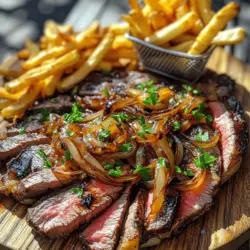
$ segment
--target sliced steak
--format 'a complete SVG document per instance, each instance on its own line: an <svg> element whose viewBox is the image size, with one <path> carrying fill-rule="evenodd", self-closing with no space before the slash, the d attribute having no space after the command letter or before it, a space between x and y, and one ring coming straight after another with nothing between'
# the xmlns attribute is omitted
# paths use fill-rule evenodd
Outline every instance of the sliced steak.
<svg viewBox="0 0 250 250"><path fill-rule="evenodd" d="M167 187L164 204L161 212L154 221L151 221L148 225L148 222L145 226L147 231L153 233L169 230L171 228L173 220L177 210L179 202L179 193L171 188ZM146 211L145 215L146 219L149 216L153 199L153 190L151 190L148 194L146 206Z"/></svg>
<svg viewBox="0 0 250 250"><path fill-rule="evenodd" d="M81 198L75 193L73 192L72 188L82 188L79 183L66 188L48 197L44 197L31 208L28 209L27 218L30 225L41 234L51 237L59 237L67 235L76 229L82 224L87 223L101 212L110 206L114 200L118 197L122 187L115 187L104 184L96 180L90 180L89 182L85 182L83 188L83 197Z"/></svg>
<svg viewBox="0 0 250 250"><path fill-rule="evenodd" d="M220 102L210 102L209 104L214 120L213 124L214 128L218 130L221 134L220 142L220 146L222 154L222 161L223 165L222 172L222 182L226 181L237 171L240 166L242 158L242 155L244 152L248 142L248 138L247 133L245 129L244 122L239 115L236 115L235 113L227 111L227 110L224 104Z"/></svg>
<svg viewBox="0 0 250 250"><path fill-rule="evenodd" d="M119 233L122 227L124 218L128 208L130 199L131 187L127 187L125 191L119 199L107 210L101 215L90 223L90 225L81 233L80 237L84 244L87 249L98 250L114 250L118 242L119 237Z"/></svg>
<svg viewBox="0 0 250 250"><path fill-rule="evenodd" d="M122 233L120 239L119 246L118 244L117 250L126 250L135 249L133 250L139 249L141 235L144 221L144 205L145 201L144 192L140 190L131 206L130 207L128 211L127 216Z"/></svg>
<svg viewBox="0 0 250 250"><path fill-rule="evenodd" d="M21 152L24 149L32 145L46 144L50 144L50 139L47 137L43 135L37 134L33 133L35 134L26 134L18 135L4 139L0 140L0 160L6 159L14 156Z"/></svg>
<svg viewBox="0 0 250 250"><path fill-rule="evenodd" d="M44 100L37 104L33 106L30 110L31 111L36 111L44 109L47 109L51 111L70 111L74 102L73 97L70 95L59 95L54 98L51 98L47 100Z"/></svg>

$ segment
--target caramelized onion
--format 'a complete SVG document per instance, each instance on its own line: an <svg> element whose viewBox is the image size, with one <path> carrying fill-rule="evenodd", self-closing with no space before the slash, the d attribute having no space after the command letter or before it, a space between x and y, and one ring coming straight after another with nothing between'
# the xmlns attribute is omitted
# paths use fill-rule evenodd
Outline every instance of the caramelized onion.
<svg viewBox="0 0 250 250"><path fill-rule="evenodd" d="M220 134L219 133L215 133L213 137L209 140L205 142L201 141L193 140L195 139L189 138L189 139L193 145L194 144L196 146L200 147L201 148L208 149L206 148L211 148L216 146L220 138Z"/></svg>
<svg viewBox="0 0 250 250"><path fill-rule="evenodd" d="M168 141L164 138L160 140L159 139L157 143L158 147L160 147L166 155L171 167L173 168L174 166L174 154L170 146L169 145Z"/></svg>
<svg viewBox="0 0 250 250"><path fill-rule="evenodd" d="M83 118L82 121L83 123L91 121L104 115L104 110L101 110L97 112L89 115Z"/></svg>
<svg viewBox="0 0 250 250"><path fill-rule="evenodd" d="M175 159L175 164L178 165L181 163L184 155L184 148L182 143L178 137L174 135L171 136L173 137L176 144Z"/></svg>

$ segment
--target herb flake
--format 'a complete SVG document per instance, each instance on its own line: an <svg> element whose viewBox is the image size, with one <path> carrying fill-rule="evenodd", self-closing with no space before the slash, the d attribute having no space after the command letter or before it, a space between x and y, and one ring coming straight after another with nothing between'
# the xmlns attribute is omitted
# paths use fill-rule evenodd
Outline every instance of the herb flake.
<svg viewBox="0 0 250 250"><path fill-rule="evenodd" d="M132 150L133 146L131 143L127 143L125 144L124 144L118 147L119 151L122 152L128 152Z"/></svg>
<svg viewBox="0 0 250 250"><path fill-rule="evenodd" d="M83 195L83 188L72 188L72 192L74 193L81 199Z"/></svg>
<svg viewBox="0 0 250 250"><path fill-rule="evenodd" d="M72 111L71 114L65 114L64 116L64 120L69 123L77 123L81 122L83 118L82 116L82 112L81 112L79 104L75 102L72 107Z"/></svg>
<svg viewBox="0 0 250 250"><path fill-rule="evenodd" d="M206 169L210 166L210 167L214 165L212 164L218 159L214 156L209 154L210 153L204 152L206 153L201 154L198 159L194 159L194 162L197 168Z"/></svg>
<svg viewBox="0 0 250 250"><path fill-rule="evenodd" d="M150 170L149 168L142 165L143 164L138 164L137 163L136 168L133 172L135 174L139 174L145 182L146 181L147 181L151 179Z"/></svg>
<svg viewBox="0 0 250 250"><path fill-rule="evenodd" d="M98 136L98 139L103 142L111 135L111 132L108 130L102 129Z"/></svg>
<svg viewBox="0 0 250 250"><path fill-rule="evenodd" d="M47 168L51 168L52 166L52 165L48 157L43 150L39 150L35 153L37 154L42 158L45 164L46 169Z"/></svg>

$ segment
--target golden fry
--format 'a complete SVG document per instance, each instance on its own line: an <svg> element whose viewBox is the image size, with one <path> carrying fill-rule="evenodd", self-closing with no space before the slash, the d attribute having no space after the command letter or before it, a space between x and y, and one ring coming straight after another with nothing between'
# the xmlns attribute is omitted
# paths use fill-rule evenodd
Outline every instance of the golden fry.
<svg viewBox="0 0 250 250"><path fill-rule="evenodd" d="M189 0L189 3L190 9L198 14L199 12L198 1L196 0Z"/></svg>
<svg viewBox="0 0 250 250"><path fill-rule="evenodd" d="M108 52L111 47L115 37L113 33L109 32L103 39L94 51L93 53L83 65L75 72L71 75L65 78L58 86L58 90L62 92L72 88L78 83L84 79L89 73L95 69Z"/></svg>
<svg viewBox="0 0 250 250"><path fill-rule="evenodd" d="M140 38L142 38L142 35L140 34L140 30L136 29L138 28L135 22L132 18L131 16L127 15L121 15L121 19L127 22L130 26L130 33L134 36Z"/></svg>
<svg viewBox="0 0 250 250"><path fill-rule="evenodd" d="M147 19L143 16L142 12L137 10L132 10L130 13L131 18L133 19L137 30L141 35L141 36L145 38L146 37L151 35L152 34L152 30L149 24Z"/></svg>
<svg viewBox="0 0 250 250"><path fill-rule="evenodd" d="M19 77L21 74L21 72L13 70L0 68L0 75L5 76L3 77L14 78Z"/></svg>
<svg viewBox="0 0 250 250"><path fill-rule="evenodd" d="M15 101L7 99L0 99L0 110L1 110L15 103Z"/></svg>
<svg viewBox="0 0 250 250"><path fill-rule="evenodd" d="M171 50L173 50L181 52L186 52L184 53L188 52L192 45L193 45L194 41L195 40L189 40L191 41L186 41L176 45L169 48Z"/></svg>
<svg viewBox="0 0 250 250"><path fill-rule="evenodd" d="M108 61L103 61L98 65L97 69L100 70L111 71L112 69L112 63Z"/></svg>
<svg viewBox="0 0 250 250"><path fill-rule="evenodd" d="M20 51L17 53L18 58L23 60L27 60L29 57L29 51L26 49L24 49Z"/></svg>
<svg viewBox="0 0 250 250"><path fill-rule="evenodd" d="M126 68L126 71L130 72L128 71L133 71L137 69L138 67L138 61L136 60L132 60L128 65Z"/></svg>
<svg viewBox="0 0 250 250"><path fill-rule="evenodd" d="M120 58L137 59L137 57L136 53L133 49L121 48L120 49L114 50L110 50L104 58L107 60L118 60Z"/></svg>
<svg viewBox="0 0 250 250"><path fill-rule="evenodd" d="M244 29L239 27L240 28L236 28L223 31L219 32L217 36L212 40L212 44L214 45L221 46L228 45L232 45L237 44L245 40L246 34L245 30Z"/></svg>
<svg viewBox="0 0 250 250"><path fill-rule="evenodd" d="M122 35L128 32L129 31L129 27L128 23L122 22L124 23L112 24L110 27L110 31L116 35Z"/></svg>
<svg viewBox="0 0 250 250"><path fill-rule="evenodd" d="M13 94L9 93L4 87L0 87L0 98L2 98L10 100L17 100L19 99L27 93L28 89L29 88L26 88L17 93Z"/></svg>
<svg viewBox="0 0 250 250"><path fill-rule="evenodd" d="M89 36L96 34L99 29L100 25L98 21L94 21L88 28L88 29L81 32L77 34L75 39L76 41L79 45L86 42L86 38L87 40Z"/></svg>
<svg viewBox="0 0 250 250"><path fill-rule="evenodd" d="M38 54L40 50L38 45L33 42L30 40L26 40L25 43L25 45L29 53L29 57L31 58Z"/></svg>
<svg viewBox="0 0 250 250"><path fill-rule="evenodd" d="M236 16L239 12L239 5L233 2L227 5L223 8L216 14L214 15L212 19L209 23L201 32L197 38L195 42L188 53L191 54L201 54L206 51L209 46L210 46L212 41L217 34L225 27L228 22Z"/></svg>
<svg viewBox="0 0 250 250"><path fill-rule="evenodd" d="M114 41L112 45L112 49L127 48L133 48L133 44L130 40L126 39L123 35L118 35L120 36L116 36Z"/></svg>
<svg viewBox="0 0 250 250"><path fill-rule="evenodd" d="M57 73L59 74L55 74L48 77L43 81L43 86L41 94L43 98L46 97L52 96L55 93L57 85L62 75L61 73Z"/></svg>
<svg viewBox="0 0 250 250"><path fill-rule="evenodd" d="M1 113L2 117L7 118L14 118L12 117L18 118L22 116L28 108L32 106L35 101L37 100L40 93L41 87L42 87L40 83L36 83L38 84L34 84L28 91L27 94L20 98L21 99L11 105L6 107L2 109Z"/></svg>
<svg viewBox="0 0 250 250"><path fill-rule="evenodd" d="M194 26L189 32L194 35L196 36L200 34L199 33L203 30L204 26L204 25L201 19L199 18L198 18L194 25Z"/></svg>
<svg viewBox="0 0 250 250"><path fill-rule="evenodd" d="M161 45L166 43L170 41L184 33L189 30L193 27L197 19L197 14L193 13L195 12L191 12L187 14L180 19L166 27L158 31L153 35L145 39L146 41L157 45Z"/></svg>
<svg viewBox="0 0 250 250"><path fill-rule="evenodd" d="M140 10L140 6L137 1L138 0L128 0L130 7L135 10Z"/></svg>
<svg viewBox="0 0 250 250"><path fill-rule="evenodd" d="M198 2L197 0L198 6L198 8L199 12L204 24L207 25L210 21L212 18L214 14L214 13L211 8L211 2L210 4L208 0L199 0Z"/></svg>
<svg viewBox="0 0 250 250"><path fill-rule="evenodd" d="M174 15L177 8L183 4L183 0L160 0L159 3L159 4L162 8L162 9L165 13L167 17L170 21L174 21L175 19Z"/></svg>
<svg viewBox="0 0 250 250"><path fill-rule="evenodd" d="M152 27L155 31L160 29L166 26L167 24L168 26L168 21L164 13L159 11L152 11L149 16L149 21Z"/></svg>
<svg viewBox="0 0 250 250"><path fill-rule="evenodd" d="M176 18L179 19L185 15L189 12L190 12L190 10L186 2L183 3L183 4L176 9Z"/></svg>
<svg viewBox="0 0 250 250"><path fill-rule="evenodd" d="M182 35L176 38L171 41L172 42L175 44L177 44L192 40L195 41L196 37L192 35L186 34L182 34Z"/></svg>

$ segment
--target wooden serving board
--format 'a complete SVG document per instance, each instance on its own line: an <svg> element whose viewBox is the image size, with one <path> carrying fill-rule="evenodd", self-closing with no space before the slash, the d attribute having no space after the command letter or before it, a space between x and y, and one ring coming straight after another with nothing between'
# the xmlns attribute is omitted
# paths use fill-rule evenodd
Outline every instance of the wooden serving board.
<svg viewBox="0 0 250 250"><path fill-rule="evenodd" d="M173 239L163 241L156 249L159 250L206 250L210 244L210 239L211 235L214 231L228 226L240 219L243 213L250 217L250 145L248 151L244 158L240 169L221 189L215 198L214 202L215 204L211 210L188 227L186 231ZM72 234L69 238L57 240L50 240L40 236L31 229L26 223L25 218L27 207L18 203L9 198L5 198L0 201L0 249L5 249L4 246L13 249L25 249L34 250L38 249L49 250L69 249L80 250L82 246L78 239L78 233ZM245 119L250 130L250 67L228 54L223 49L217 48L214 52L207 66L219 73L226 73L237 81L236 92L238 99L242 104L245 111ZM243 249L249 249L247 246Z"/></svg>

